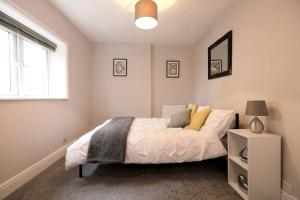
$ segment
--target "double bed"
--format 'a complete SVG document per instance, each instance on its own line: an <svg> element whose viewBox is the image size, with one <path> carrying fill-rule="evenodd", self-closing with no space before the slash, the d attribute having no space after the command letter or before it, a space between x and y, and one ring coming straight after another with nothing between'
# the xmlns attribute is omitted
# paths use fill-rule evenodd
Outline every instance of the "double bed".
<svg viewBox="0 0 300 200"><path fill-rule="evenodd" d="M205 160L225 156L227 153L224 142L228 128L239 128L239 115L233 111L229 111L213 109L205 124L200 131L195 131L190 129L178 128L167 128L170 118L136 118L133 120L129 130L127 138L125 159L123 163L128 164L151 164L174 163L192 162ZM111 121L110 119L84 135L67 148L66 159L65 165L67 169L74 167L79 166L79 176L82 177L82 165L89 163L88 156L89 146L92 136Z"/></svg>

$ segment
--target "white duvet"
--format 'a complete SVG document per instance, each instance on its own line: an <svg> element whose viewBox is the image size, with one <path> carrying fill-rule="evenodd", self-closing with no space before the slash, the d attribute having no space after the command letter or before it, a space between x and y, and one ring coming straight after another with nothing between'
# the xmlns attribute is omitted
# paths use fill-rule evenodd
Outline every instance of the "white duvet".
<svg viewBox="0 0 300 200"><path fill-rule="evenodd" d="M177 163L197 161L219 157L225 155L227 153L218 136L217 132L214 128L201 130L198 132L191 130L179 128L167 128L166 126L169 121L169 118L136 118L133 122L130 129L127 140L126 158L124 163L134 163L147 164L151 163L155 164L162 163ZM78 140L68 147L66 155L66 169L86 163L89 143L91 136L100 128L111 120L107 120L107 121L81 137Z"/></svg>

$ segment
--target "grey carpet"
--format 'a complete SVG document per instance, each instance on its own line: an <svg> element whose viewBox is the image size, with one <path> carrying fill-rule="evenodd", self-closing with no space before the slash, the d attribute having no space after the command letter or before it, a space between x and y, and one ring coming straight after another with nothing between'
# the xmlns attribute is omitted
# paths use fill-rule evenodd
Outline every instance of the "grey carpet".
<svg viewBox="0 0 300 200"><path fill-rule="evenodd" d="M84 175L89 177L80 179L78 176L78 169L74 168L68 171L64 171L64 160L60 160L35 178L10 195L6 200L99 200L137 200L141 199L146 200L183 199L188 200L192 199L203 200L212 200L216 199L229 200L242 200L228 184L224 173L220 168L217 161L213 160L195 163L175 165L110 165L100 166L93 164L84 166Z"/></svg>

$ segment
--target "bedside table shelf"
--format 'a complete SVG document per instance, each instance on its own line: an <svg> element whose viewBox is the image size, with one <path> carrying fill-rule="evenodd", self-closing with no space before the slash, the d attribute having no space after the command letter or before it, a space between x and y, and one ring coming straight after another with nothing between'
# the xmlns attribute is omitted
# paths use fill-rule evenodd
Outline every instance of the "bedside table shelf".
<svg viewBox="0 0 300 200"><path fill-rule="evenodd" d="M234 162L238 165L242 167L243 169L248 170L248 164L247 163L242 161L240 158L241 157L235 156L229 156L228 158L232 161Z"/></svg>
<svg viewBox="0 0 300 200"><path fill-rule="evenodd" d="M281 176L281 138L277 135L265 133L259 134L252 133L247 129L233 129L228 131L228 183L243 199L256 200L266 200L264 199L280 200ZM247 179L248 183L248 194L241 189L238 183L238 175L243 174ZM240 159L239 154L244 148L248 148L248 164Z"/></svg>
<svg viewBox="0 0 300 200"><path fill-rule="evenodd" d="M229 182L229 185L240 195L243 199L248 200L248 194L247 194L240 189L238 183L234 182Z"/></svg>

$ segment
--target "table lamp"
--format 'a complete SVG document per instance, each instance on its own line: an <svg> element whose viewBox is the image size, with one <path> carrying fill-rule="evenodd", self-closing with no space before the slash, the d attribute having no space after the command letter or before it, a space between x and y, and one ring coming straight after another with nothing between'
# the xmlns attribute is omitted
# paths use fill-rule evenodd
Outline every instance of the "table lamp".
<svg viewBox="0 0 300 200"><path fill-rule="evenodd" d="M252 133L262 133L264 130L264 125L260 119L256 116L267 116L269 115L265 100L258 100L256 101L248 101L247 104L245 114L250 116L254 116L254 118L250 121L249 125L249 129L250 129Z"/></svg>

